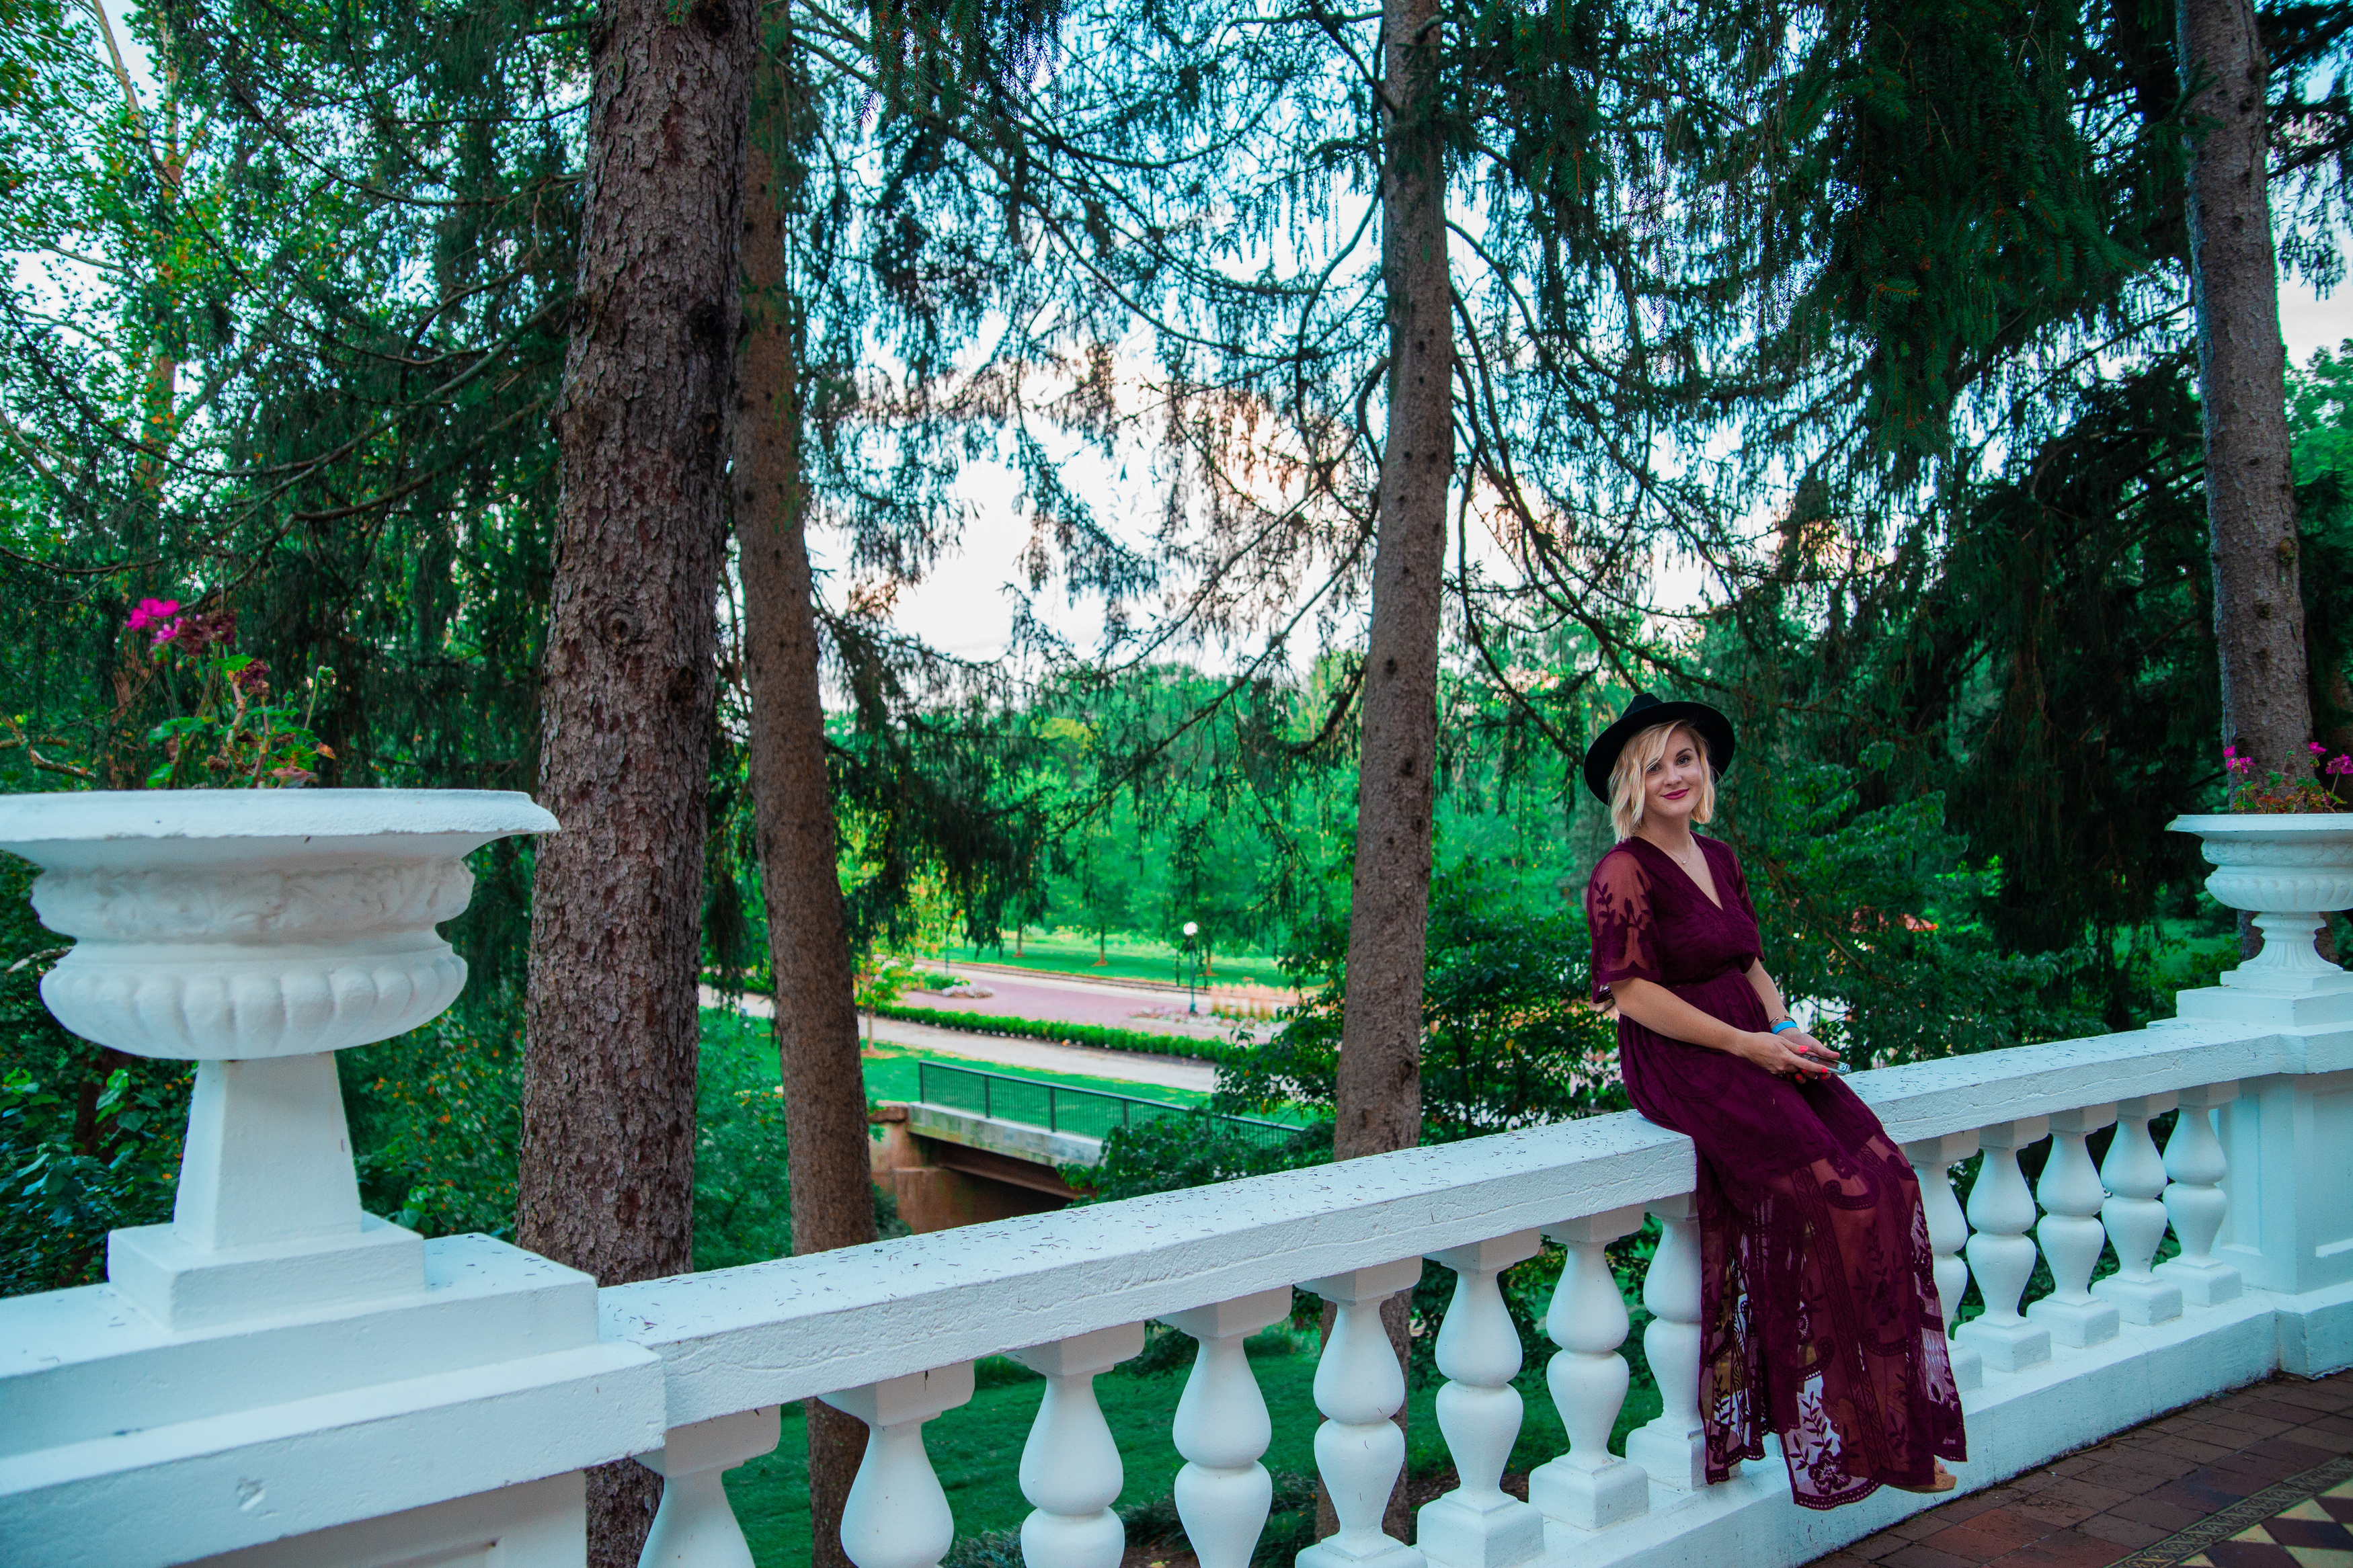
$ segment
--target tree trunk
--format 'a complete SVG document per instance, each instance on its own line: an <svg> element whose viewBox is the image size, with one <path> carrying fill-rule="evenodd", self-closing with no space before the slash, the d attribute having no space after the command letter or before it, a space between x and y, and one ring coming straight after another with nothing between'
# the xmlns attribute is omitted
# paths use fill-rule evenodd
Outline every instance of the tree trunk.
<svg viewBox="0 0 2353 1568"><path fill-rule="evenodd" d="M1448 491L1452 472L1451 387L1454 357L1440 142L1436 122L1436 0L1388 0L1384 19L1383 269L1390 327L1388 410L1361 726L1358 801L1343 1035L1335 1081L1335 1158L1344 1159L1410 1146L1418 1142L1420 1117L1419 1061L1434 790L1437 675ZM1411 1539L1403 1486L1391 1495L1387 1530L1400 1540ZM1402 1363L1406 1358L1405 1311L1398 1302L1382 1314Z"/></svg>
<svg viewBox="0 0 2353 1568"><path fill-rule="evenodd" d="M563 826L537 852L517 1234L521 1245L616 1284L691 1268L701 902L729 417L738 307L734 241L754 30L750 0L702 0L681 11L660 0L604 0L595 33L585 208L564 400L555 420L562 464L553 607L543 670L541 797ZM635 1564L660 1485L649 1470L626 1460L590 1473L589 1561L598 1568Z"/></svg>
<svg viewBox="0 0 2353 1568"><path fill-rule="evenodd" d="M760 110L746 148L742 262L744 302L733 476L734 516L744 592L752 784L776 995L775 1027L784 1093L794 1251L799 1255L873 1241L876 1236L853 970L839 881L837 828L829 796L811 568L806 548L800 367L804 316L792 292L784 241L790 164L775 151L789 133L792 84L786 68L765 53L755 99ZM842 1507L866 1444L866 1427L855 1418L809 1399L806 1417L816 1568L849 1568L839 1536Z"/></svg>
<svg viewBox="0 0 2353 1568"><path fill-rule="evenodd" d="M2267 197L2266 63L2251 0L2179 0L2179 51L2191 112L2212 125L2194 149L2189 184L2189 216L2225 738L2263 771L2308 777L2312 722L2284 382L2284 353L2279 328L2276 267Z"/></svg>

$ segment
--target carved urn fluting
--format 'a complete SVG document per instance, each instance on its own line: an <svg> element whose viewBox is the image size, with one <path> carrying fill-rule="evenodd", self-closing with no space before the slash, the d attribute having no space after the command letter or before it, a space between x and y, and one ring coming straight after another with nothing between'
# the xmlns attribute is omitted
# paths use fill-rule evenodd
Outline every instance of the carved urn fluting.
<svg viewBox="0 0 2353 1568"><path fill-rule="evenodd" d="M187 1328L418 1288L423 1258L415 1235L362 1213L332 1052L391 1037L431 1020L463 987L466 966L435 929L466 909L473 882L462 858L500 837L555 830L554 819L523 795L498 791L132 791L0 797L0 846L40 866L32 902L43 923L76 943L42 982L44 1002L74 1034L125 1053L199 1062L173 1223L113 1232L109 1244L109 1282L166 1325Z"/></svg>
<svg viewBox="0 0 2353 1568"><path fill-rule="evenodd" d="M2199 836L2206 859L2215 868L2205 881L2208 890L2224 906L2251 913L2264 940L2259 954L2220 976L2223 991L2184 991L2180 998L2183 1017L2262 1017L2277 1022L2317 1023L2353 1019L2353 974L2320 956L2315 939L2327 912L2353 908L2353 814L2199 814L2177 817L2168 827Z"/></svg>

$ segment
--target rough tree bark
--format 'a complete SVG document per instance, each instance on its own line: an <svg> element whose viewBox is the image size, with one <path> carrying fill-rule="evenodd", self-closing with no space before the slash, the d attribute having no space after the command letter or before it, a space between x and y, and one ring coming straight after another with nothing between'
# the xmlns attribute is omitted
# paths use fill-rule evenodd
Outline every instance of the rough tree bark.
<svg viewBox="0 0 2353 1568"><path fill-rule="evenodd" d="M2210 127L2192 149L2188 208L2224 738L2254 760L2256 772L2306 775L2312 723L2289 442L2284 421L2284 350L2279 329L2276 262L2267 195L2266 62L2252 0L2178 0L2179 55L2189 110ZM2242 952L2250 957L2260 948L2261 935L2243 914L2240 922Z"/></svg>
<svg viewBox="0 0 2353 1568"><path fill-rule="evenodd" d="M1383 26L1383 268L1389 321L1388 405L1360 741L1357 835L1353 870L1345 1017L1335 1084L1335 1156L1342 1160L1417 1143L1420 1119L1419 1059L1431 856L1438 660L1448 491L1453 468L1451 389L1454 363L1441 147L1435 121L1439 12L1435 0L1387 0ZM1384 1321L1402 1362L1407 1355L1407 1302L1400 1297L1385 1305ZM1400 1540L1411 1539L1403 1486L1391 1494L1387 1530Z"/></svg>
<svg viewBox="0 0 2353 1568"><path fill-rule="evenodd" d="M811 569L806 545L800 366L805 319L793 295L784 241L789 163L773 151L788 132L794 96L788 67L765 50L754 93L755 121L746 145L741 258L744 300L734 437L733 511L745 605L747 672L751 695L750 756L756 831L776 988L775 1028L784 1092L794 1252L804 1255L876 1239L854 982L837 867L837 828L829 797ZM856 1418L813 1399L805 1402L815 1568L850 1568L839 1535L842 1508L866 1444L866 1427Z"/></svg>
<svg viewBox="0 0 2353 1568"><path fill-rule="evenodd" d="M2289 443L2284 416L2284 350L2279 328L2276 265L2267 196L2266 65L2251 0L2183 0L2179 7L2180 52L2191 111L2212 126L2195 149L2189 174L2189 213L2208 498L2225 734L2263 770L2306 773L2311 716Z"/></svg>
<svg viewBox="0 0 2353 1568"><path fill-rule="evenodd" d="M738 311L735 254L742 151L754 38L751 0L604 0L594 36L586 204L563 403L556 416L561 466L553 607L543 676L541 797L563 826L540 849L534 889L517 1235L521 1245L613 1283L678 1273L691 1268L701 901L727 436ZM649 1470L624 1460L590 1474L590 1562L600 1568L635 1564L660 1485Z"/></svg>

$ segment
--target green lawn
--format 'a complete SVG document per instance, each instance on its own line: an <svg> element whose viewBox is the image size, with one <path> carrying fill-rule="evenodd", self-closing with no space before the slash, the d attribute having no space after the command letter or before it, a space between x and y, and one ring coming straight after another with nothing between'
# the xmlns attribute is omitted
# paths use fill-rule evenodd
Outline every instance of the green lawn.
<svg viewBox="0 0 2353 1568"><path fill-rule="evenodd" d="M955 1512L960 1543L979 1533L1017 1529L1029 1510L1017 1485L1019 1457L1042 1394L1043 1382L1022 1375L1010 1363L984 1361L975 1399L924 1427L925 1447ZM809 1561L805 1421L799 1406L787 1406L777 1450L727 1475L726 1488L758 1564L772 1568ZM1096 1380L1097 1396L1123 1454L1126 1472L1122 1508L1165 1498L1182 1462L1169 1437L1169 1424L1183 1385L1182 1370L1146 1375L1110 1373ZM1312 1333L1293 1343L1273 1333L1253 1342L1251 1363L1272 1419L1273 1438L1262 1462L1278 1476L1313 1477L1313 1435L1320 1419L1311 1396L1314 1365ZM1522 1471L1565 1451L1566 1436L1536 1375L1522 1377L1526 1420L1509 1468ZM1435 1384L1415 1391L1409 1401L1409 1468L1425 1474L1448 1463L1434 1414ZM1641 1379L1619 1425L1620 1435L1659 1413L1655 1394Z"/></svg>

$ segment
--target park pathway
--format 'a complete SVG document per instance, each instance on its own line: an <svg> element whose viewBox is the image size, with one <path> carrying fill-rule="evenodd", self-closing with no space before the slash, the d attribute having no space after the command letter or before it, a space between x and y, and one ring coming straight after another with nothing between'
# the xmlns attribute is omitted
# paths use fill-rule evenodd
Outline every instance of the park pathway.
<svg viewBox="0 0 2353 1568"><path fill-rule="evenodd" d="M1820 1560L1813 1568L2353 1568L2353 1372L2313 1381L2283 1375L2174 1413L2003 1484L1938 1507Z"/></svg>
<svg viewBox="0 0 2353 1568"><path fill-rule="evenodd" d="M1215 1068L1206 1061L975 1033L885 1018L871 1021L875 1042L1009 1068L1025 1068L1208 1093L1214 1089ZM740 998L741 1010L749 1016L766 1018L774 1016L773 998L748 994ZM701 994L703 1006L730 1006L731 999L706 986Z"/></svg>

